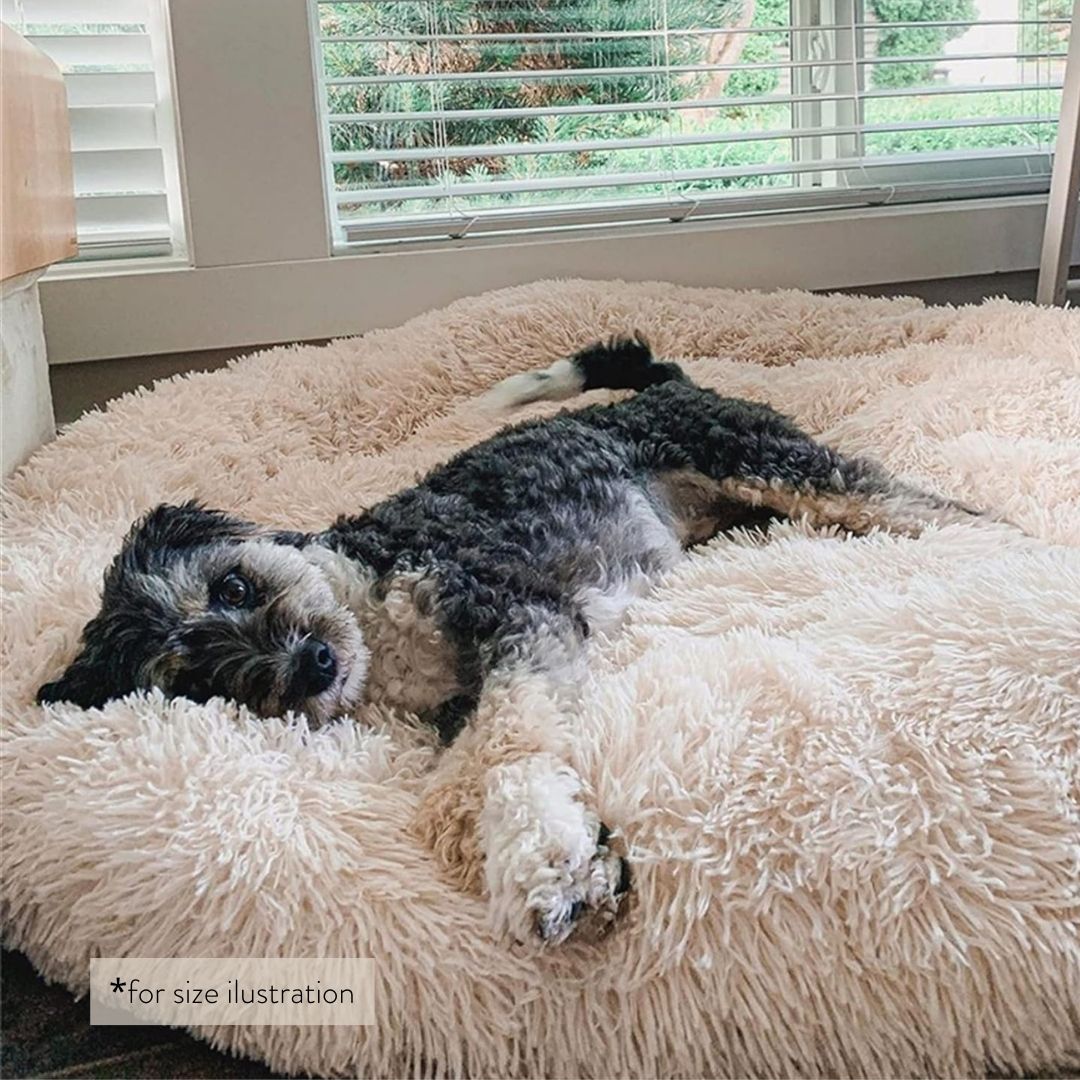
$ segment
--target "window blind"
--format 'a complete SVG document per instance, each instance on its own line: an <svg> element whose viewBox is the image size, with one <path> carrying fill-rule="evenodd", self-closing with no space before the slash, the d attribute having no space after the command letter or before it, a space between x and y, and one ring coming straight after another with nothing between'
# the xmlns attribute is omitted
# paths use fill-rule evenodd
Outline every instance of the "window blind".
<svg viewBox="0 0 1080 1080"><path fill-rule="evenodd" d="M92 259L170 254L173 249L172 210L166 176L166 126L162 121L162 50L154 35L149 0L3 0L3 19L54 60L64 73L70 116L76 198L79 257Z"/></svg>
<svg viewBox="0 0 1080 1080"><path fill-rule="evenodd" d="M1039 192L1047 190L1071 7L1069 0L382 0L375 2L312 0L317 25L329 192L339 242L365 243L757 213Z"/></svg>

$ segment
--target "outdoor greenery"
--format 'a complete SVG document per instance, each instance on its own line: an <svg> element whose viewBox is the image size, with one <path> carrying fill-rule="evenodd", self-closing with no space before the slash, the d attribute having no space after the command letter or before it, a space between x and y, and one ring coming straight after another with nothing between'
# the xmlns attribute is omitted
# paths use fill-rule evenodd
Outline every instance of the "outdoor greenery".
<svg viewBox="0 0 1080 1080"><path fill-rule="evenodd" d="M1034 20L1058 20L1043 26L1025 25L1022 30L1021 47L1025 53L1031 54L1043 51L1059 51L1064 52L1067 46L1069 25L1073 9L1073 0L1020 0L1020 18L1028 23Z"/></svg>
<svg viewBox="0 0 1080 1080"><path fill-rule="evenodd" d="M460 210L605 200L733 188L791 184L792 139L786 133L793 127L792 108L774 98L790 92L790 0L666 0L666 38L657 34L657 3L641 0L457 0L342 3L322 7L322 34L340 39L323 44L329 109L339 117L331 126L331 149L344 154L387 150L386 158L335 164L335 183L339 191L379 189L386 197L354 212L438 211L451 191ZM867 98L863 120L870 126L940 121L947 126L895 132L867 131L861 151L870 157L972 148L1046 145L1053 128L1032 122L964 127L954 122L975 118L1051 116L1057 100L1052 91L920 94L920 87L942 86L937 60L917 60L869 65L870 87L876 89L912 88L909 95ZM866 0L871 22L950 22L956 25L871 29L866 43L877 57L936 57L977 18L975 0ZM1070 0L1021 0L1021 17L1057 18ZM500 145L581 144L581 148L535 153L500 153ZM594 174L611 181L604 187L560 188L555 180ZM538 180L542 189L506 196L501 181ZM393 194L398 187L431 187L431 199L402 201ZM1046 49L1046 30L1034 45L1018 31L1018 47ZM681 145L680 140L720 135L718 142ZM659 146L595 146L614 142L660 142ZM665 59L683 69L666 76L661 67ZM622 106L617 112L590 112L588 106ZM403 161L392 151L427 151ZM462 77L478 72L494 76L480 81ZM369 82L334 84L333 80L359 78Z"/></svg>
<svg viewBox="0 0 1080 1080"><path fill-rule="evenodd" d="M1022 114L1041 113L1049 118L1056 115L1060 105L1060 91L1045 90L1016 93L991 92L960 95L938 95L921 98L885 98L874 101L867 115L867 123L884 124L915 121L953 121L959 118L1006 117ZM1053 129L1052 123L1023 123L973 127L956 127L894 132L869 132L866 136L866 153L872 156L983 148L1031 146L1044 145Z"/></svg>
<svg viewBox="0 0 1080 1080"><path fill-rule="evenodd" d="M883 23L912 22L959 22L968 24L977 17L974 0L869 0L876 21ZM877 57L927 57L940 56L947 42L963 34L969 26L961 25L952 27L921 26L885 29L879 32L876 53ZM872 85L880 87L899 87L917 85L931 81L934 73L935 61L929 60L878 64L872 67Z"/></svg>
<svg viewBox="0 0 1080 1080"><path fill-rule="evenodd" d="M790 0L757 0L750 26L759 29L758 33L747 35L738 59L745 64L780 63L783 57L783 51L788 41L788 34L781 30L772 29L788 24L790 17ZM776 92L780 83L781 67L733 72L725 85L725 94L734 97L760 96Z"/></svg>
<svg viewBox="0 0 1080 1080"><path fill-rule="evenodd" d="M438 3L345 3L329 6L323 13L323 32L337 36L384 35L387 41L330 43L324 58L330 75L362 76L416 74L418 81L330 88L331 109L336 112L425 114L435 110L505 110L589 104L648 103L694 95L700 79L667 80L655 68L662 47L655 36L656 22L653 6L640 0L525 0L493 3L474 0L444 0ZM333 131L333 149L401 148L436 145L438 131L450 146L577 139L623 138L647 132L662 118L655 110L570 116L512 115L499 119L455 119L438 126L432 121L377 122L338 126ZM668 23L673 26L726 26L738 9L738 0L668 0ZM413 181L441 167L465 175L481 164L490 176L510 169L506 157L487 156L418 163ZM699 36L671 37L672 63L699 66L706 62L707 41ZM346 165L339 170L338 180L352 183L374 180L380 167ZM603 76L577 74L579 70L646 68L645 73ZM459 40L447 35L507 34L522 35L517 40ZM514 72L481 82L454 81L453 74ZM546 34L596 33L597 37L544 39ZM424 79L436 71L452 77L436 85ZM566 72L522 79L521 71ZM433 32L443 37L439 45L431 42ZM607 31L628 36L601 38Z"/></svg>

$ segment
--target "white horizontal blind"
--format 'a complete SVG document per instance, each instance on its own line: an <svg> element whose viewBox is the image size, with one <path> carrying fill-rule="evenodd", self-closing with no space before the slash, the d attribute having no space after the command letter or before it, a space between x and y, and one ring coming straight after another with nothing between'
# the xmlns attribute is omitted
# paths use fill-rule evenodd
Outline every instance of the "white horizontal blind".
<svg viewBox="0 0 1080 1080"><path fill-rule="evenodd" d="M161 124L163 51L153 37L149 0L3 0L3 18L55 61L64 73L70 115L80 259L92 259L170 254L174 247L165 144L168 133Z"/></svg>
<svg viewBox="0 0 1080 1080"><path fill-rule="evenodd" d="M445 237L841 205L850 206L1044 191L1048 180L1069 22L1070 0L312 0L317 20L330 196L340 240L353 243Z"/></svg>

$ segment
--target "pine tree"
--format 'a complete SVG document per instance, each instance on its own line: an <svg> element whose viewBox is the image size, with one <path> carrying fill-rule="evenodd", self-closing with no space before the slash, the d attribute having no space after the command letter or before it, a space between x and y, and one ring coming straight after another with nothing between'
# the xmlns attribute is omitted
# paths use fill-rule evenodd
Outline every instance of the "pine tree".
<svg viewBox="0 0 1080 1080"><path fill-rule="evenodd" d="M335 43L327 46L327 67L333 74L360 75L543 71L566 71L563 76L481 81L405 82L331 88L331 111L342 113L410 113L408 121L368 121L335 126L334 150L397 149L445 144L457 147L586 138L625 137L654 131L665 120L662 108L603 114L507 116L491 119L451 119L442 124L423 118L437 110L503 110L551 106L656 102L697 96L705 81L704 76L680 75L669 80L658 69L664 58L665 41L657 36L633 36L634 31L656 31L665 22L673 30L726 26L736 20L743 0L529 0L441 0L437 2L344 3L323 8L323 32L337 36L375 35L410 39L375 43ZM505 155L491 154L443 161L436 155L424 162L339 166L337 178L350 186L397 180L423 182L447 169L461 176L479 170L491 177L518 165ZM666 40L674 64L705 64L716 44L705 35L672 35ZM632 75L574 75L577 69L648 68ZM459 40L452 35L533 34L525 40ZM587 36L546 41L543 35L569 31ZM596 154L583 157L581 169L602 163ZM612 32L628 36L604 37Z"/></svg>

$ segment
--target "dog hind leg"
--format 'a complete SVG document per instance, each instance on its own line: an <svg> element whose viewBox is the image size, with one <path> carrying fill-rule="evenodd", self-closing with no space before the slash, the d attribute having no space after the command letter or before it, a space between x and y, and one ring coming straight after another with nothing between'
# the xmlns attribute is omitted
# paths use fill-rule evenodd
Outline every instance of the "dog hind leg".
<svg viewBox="0 0 1080 1080"><path fill-rule="evenodd" d="M786 417L763 404L724 398L689 384L669 383L652 392L652 402L643 394L631 405L639 410L640 437L673 448L663 453L669 470L691 467L716 483L718 495L734 503L766 509L790 517L805 517L815 526L836 525L859 535L875 529L917 537L927 525L969 521L979 513L953 500L929 493L894 477L872 460L845 456L811 438Z"/></svg>
<svg viewBox="0 0 1080 1080"><path fill-rule="evenodd" d="M825 474L810 472L801 475L786 468L779 474L768 469L727 477L720 481L720 488L726 497L753 506L764 507L792 518L804 518L817 527L835 525L859 536L876 529L903 536L918 537L929 524L943 525L971 520L981 514L958 502L924 491L897 479L869 461L835 456L835 465Z"/></svg>

